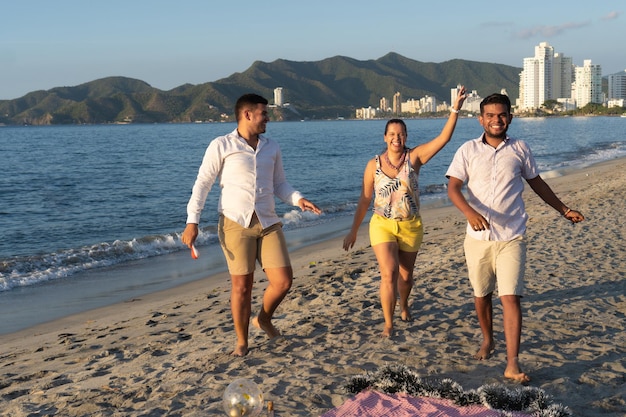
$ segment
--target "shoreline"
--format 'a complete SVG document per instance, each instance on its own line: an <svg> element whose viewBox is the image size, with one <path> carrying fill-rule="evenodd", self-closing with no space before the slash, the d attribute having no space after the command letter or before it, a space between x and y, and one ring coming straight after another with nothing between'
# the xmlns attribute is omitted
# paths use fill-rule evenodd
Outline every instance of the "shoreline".
<svg viewBox="0 0 626 417"><path fill-rule="evenodd" d="M208 245L199 247L200 258L192 261L187 248L180 251L155 257L142 259L115 266L85 271L69 277L0 293L0 314L4 319L0 327L0 336L7 335L50 323L54 321L119 304L148 297L154 293L156 297L171 291L178 287L201 280L209 289L224 284L229 278L226 272L226 265L218 242ZM352 217L347 216L315 226L316 232L312 234L308 228L298 228L285 231L290 254L305 251L312 247L320 248L328 241L344 235L351 225ZM42 322L39 310L45 310L48 319ZM38 309L27 309L23 307L34 303Z"/></svg>
<svg viewBox="0 0 626 417"><path fill-rule="evenodd" d="M126 302L147 297L153 293L159 294L170 291L176 287L201 280L210 288L225 282L223 277L218 277L227 269L218 243L199 247L201 255L200 260L190 261L187 249L155 257L136 260L124 264L98 269L84 271L72 276L0 293L0 316L6 318L0 328L0 336L22 331L68 317ZM336 239L340 242L351 226L353 216L345 216L314 226L317 230L313 234L309 233L309 228L298 228L285 231L289 250L293 262L300 252L305 253L313 248L317 252L325 245ZM432 197L423 199L421 213L451 208L453 204L445 197ZM542 173L543 179L564 176L584 168L574 168L570 167ZM42 322L37 311L23 308L34 300L40 309L45 309L49 319ZM359 238L367 235L367 225L372 212L369 211L363 223Z"/></svg>
<svg viewBox="0 0 626 417"><path fill-rule="evenodd" d="M277 416L318 416L347 400L343 387L351 376L374 371L388 363L402 363L426 377L450 378L469 390L487 383L502 383L505 356L499 301L494 302L494 325L497 349L488 361L471 360L480 339L462 253L465 220L454 206L422 207L425 230L424 242L416 263L416 283L411 299L415 322L401 323L396 313L396 330L391 340L378 338L383 323L378 298L378 269L367 235L367 221L362 224L354 249L347 253L341 249L342 236L291 251L295 284L275 314L275 323L285 336L272 342L254 328L250 328L250 353L242 359L229 356L235 340L230 313L228 274L224 272L116 304L80 313L0 336L2 342L0 400L9 415L24 416L48 410L70 416L148 415L155 413L178 415L222 415L221 396L226 386L238 377L253 379L274 404ZM530 191L524 194L530 218L528 224L527 295L522 302L524 321L520 361L532 378L531 385L545 390L557 402L569 406L575 416L598 415L619 417L626 408L625 382L626 328L624 313L626 306L626 244L623 234L626 226L620 216L626 209L626 158L616 159L545 179L563 201L586 216L586 221L573 227ZM257 270L253 295L253 315L257 310L266 281L263 273Z"/></svg>
<svg viewBox="0 0 626 417"><path fill-rule="evenodd" d="M188 268L184 271L196 276L181 284L169 284L166 288L128 297L120 301L75 312L21 329L0 334L0 343L4 338L13 339L12 334L17 338L30 334L36 334L58 323L63 326L79 323L83 320L83 316L98 317L115 313L121 304L145 302L149 303L173 296L180 296L197 291L215 291L219 289L229 291L229 277L221 252L211 255L210 266L218 271L207 275L203 268ZM342 239L351 226L352 216L349 221L343 220L344 227L336 232L336 236L309 244L303 243L303 239L296 237L295 249L289 251L294 273L294 284L298 277L297 272L313 266L309 258L331 259L345 253L341 247ZM612 171L612 167L626 162L626 157L600 162L579 168L571 168L557 169L541 173L542 178L553 188L559 187L558 197L563 192L572 192L575 188L574 183L583 177L588 177L591 170L598 176L598 169L603 173ZM428 204L422 204L421 213L425 229L424 243L430 233L435 236L446 230L436 226L430 230L429 226L440 221L449 221L451 216L456 217L463 222L462 216L447 198L433 200ZM358 236L352 251L369 247L368 225L371 213L368 213L359 230ZM170 262L189 264L187 250L180 253L165 255L159 265ZM102 270L91 271L88 273L99 276L105 276L111 273L109 267ZM134 262L145 264L138 272L154 269L147 266L152 259L145 259ZM258 265L255 274L255 287L259 284L259 279L265 275ZM524 199L533 194L525 184ZM134 267L122 267L117 269L131 269ZM300 233L303 229L296 229L295 233ZM215 250L219 251L219 247L214 247Z"/></svg>

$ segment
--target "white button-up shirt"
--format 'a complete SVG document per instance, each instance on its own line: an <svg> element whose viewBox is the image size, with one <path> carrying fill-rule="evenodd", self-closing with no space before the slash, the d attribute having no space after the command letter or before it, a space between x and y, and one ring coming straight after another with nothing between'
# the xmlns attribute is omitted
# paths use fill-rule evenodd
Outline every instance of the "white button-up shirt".
<svg viewBox="0 0 626 417"><path fill-rule="evenodd" d="M274 141L260 135L256 150L249 146L245 139L240 137L236 129L228 135L218 137L211 141L206 151L192 190L192 194L187 206L187 223L198 223L208 195L217 178L222 189L218 205L219 212L244 227L248 227L255 211L263 229L277 223L281 220L275 212L275 195L286 203L296 206L303 196L286 181L279 145Z"/></svg>
<svg viewBox="0 0 626 417"><path fill-rule="evenodd" d="M536 163L529 147L524 141L508 137L495 149L484 141L483 136L465 143L458 149L446 174L447 177L454 177L467 184L467 202L489 222L489 230L477 231L467 224L467 234L477 240L508 241L525 234L528 215L521 195L524 189L523 179L533 179L539 175Z"/></svg>

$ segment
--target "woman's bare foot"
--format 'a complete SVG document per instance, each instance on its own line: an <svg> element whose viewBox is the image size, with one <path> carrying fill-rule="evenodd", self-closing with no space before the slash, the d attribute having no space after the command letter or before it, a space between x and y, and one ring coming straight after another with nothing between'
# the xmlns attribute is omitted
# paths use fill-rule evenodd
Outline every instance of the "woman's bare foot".
<svg viewBox="0 0 626 417"><path fill-rule="evenodd" d="M401 320L405 322L411 322L413 321L413 317L411 314L410 310L406 310L401 312Z"/></svg>
<svg viewBox="0 0 626 417"><path fill-rule="evenodd" d="M231 356L240 357L246 356L248 352L248 347L245 345L237 345L235 349L231 354Z"/></svg>
<svg viewBox="0 0 626 417"><path fill-rule="evenodd" d="M474 356L475 359L480 360L485 360L490 358L492 353L493 353L495 346L493 341L486 341L488 342L483 342L480 349L479 350Z"/></svg>
<svg viewBox="0 0 626 417"><path fill-rule="evenodd" d="M258 328L264 331L270 339L272 339L280 336L281 334L279 330L275 328L271 322L263 323L260 321L258 317L257 317L252 320L253 325Z"/></svg>
<svg viewBox="0 0 626 417"><path fill-rule="evenodd" d="M384 338L390 338L393 332L393 327L391 327L385 326L383 330L380 335L380 336Z"/></svg>
<svg viewBox="0 0 626 417"><path fill-rule="evenodd" d="M504 373L504 377L519 383L525 383L530 381L530 377L522 371L519 365L517 357L508 363Z"/></svg>

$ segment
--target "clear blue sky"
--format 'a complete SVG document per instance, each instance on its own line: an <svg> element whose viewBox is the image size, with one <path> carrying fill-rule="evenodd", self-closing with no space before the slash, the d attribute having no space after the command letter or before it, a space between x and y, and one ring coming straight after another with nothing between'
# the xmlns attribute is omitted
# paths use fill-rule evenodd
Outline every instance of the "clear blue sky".
<svg viewBox="0 0 626 417"><path fill-rule="evenodd" d="M262 1L198 0L161 1L127 0L88 1L84 0L32 0L0 2L0 99L15 99L32 91L64 86L74 86L108 76L122 76L140 79L159 89L168 90L186 83L197 84L214 81L245 70L255 61L271 62L277 59L300 61L315 61L339 55L361 60L374 60L392 51L422 62L443 62L455 58L523 67L523 57L534 56L534 46L545 40L580 67L586 58L602 66L603 75L624 71L626 67L626 3L622 0L603 0L586 5L569 1L455 1L451 0L424 2L420 0L381 1L325 0L306 2L295 0Z"/></svg>

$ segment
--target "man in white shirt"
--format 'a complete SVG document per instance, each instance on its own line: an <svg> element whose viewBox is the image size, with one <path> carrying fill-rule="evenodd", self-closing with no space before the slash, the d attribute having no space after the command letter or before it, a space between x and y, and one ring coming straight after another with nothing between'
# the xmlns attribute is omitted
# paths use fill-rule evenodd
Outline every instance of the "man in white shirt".
<svg viewBox="0 0 626 417"><path fill-rule="evenodd" d="M483 337L482 345L474 357L479 360L488 359L494 349L492 296L497 284L498 292L503 308L503 320L507 354L507 364L504 374L505 378L524 383L530 381L529 377L520 367L518 359L520 344L522 321L520 299L523 295L526 252L525 236L527 216L522 195L525 180L536 194L574 224L584 220L583 214L564 205L539 175L538 169L530 149L524 141L513 139L506 134L512 119L510 99L505 95L493 94L481 101L479 121L485 131L479 138L465 143L458 149L446 174L449 180L448 193L450 200L467 217L467 231L464 246L469 278L474 292L475 307ZM462 186L467 183L467 200L462 192Z"/></svg>
<svg viewBox="0 0 626 417"><path fill-rule="evenodd" d="M274 312L291 287L293 279L293 273L279 217L275 212L275 196L287 203L318 214L322 211L314 204L306 199L287 182L283 167L280 149L277 143L263 135L269 120L267 110L268 100L255 94L246 94L238 99L235 108L237 128L229 134L214 139L208 146L197 176L187 208L187 224L182 236L182 241L191 248L197 238L200 216L209 192L218 177L221 191L218 207L220 217L218 228L220 243L226 259L231 279L231 308L237 340L232 356L245 356L248 352L248 332L251 313L251 300L256 260L260 263L268 278L268 286L264 292L262 309L253 321L254 325L265 331L269 338L281 335L271 321Z"/></svg>

